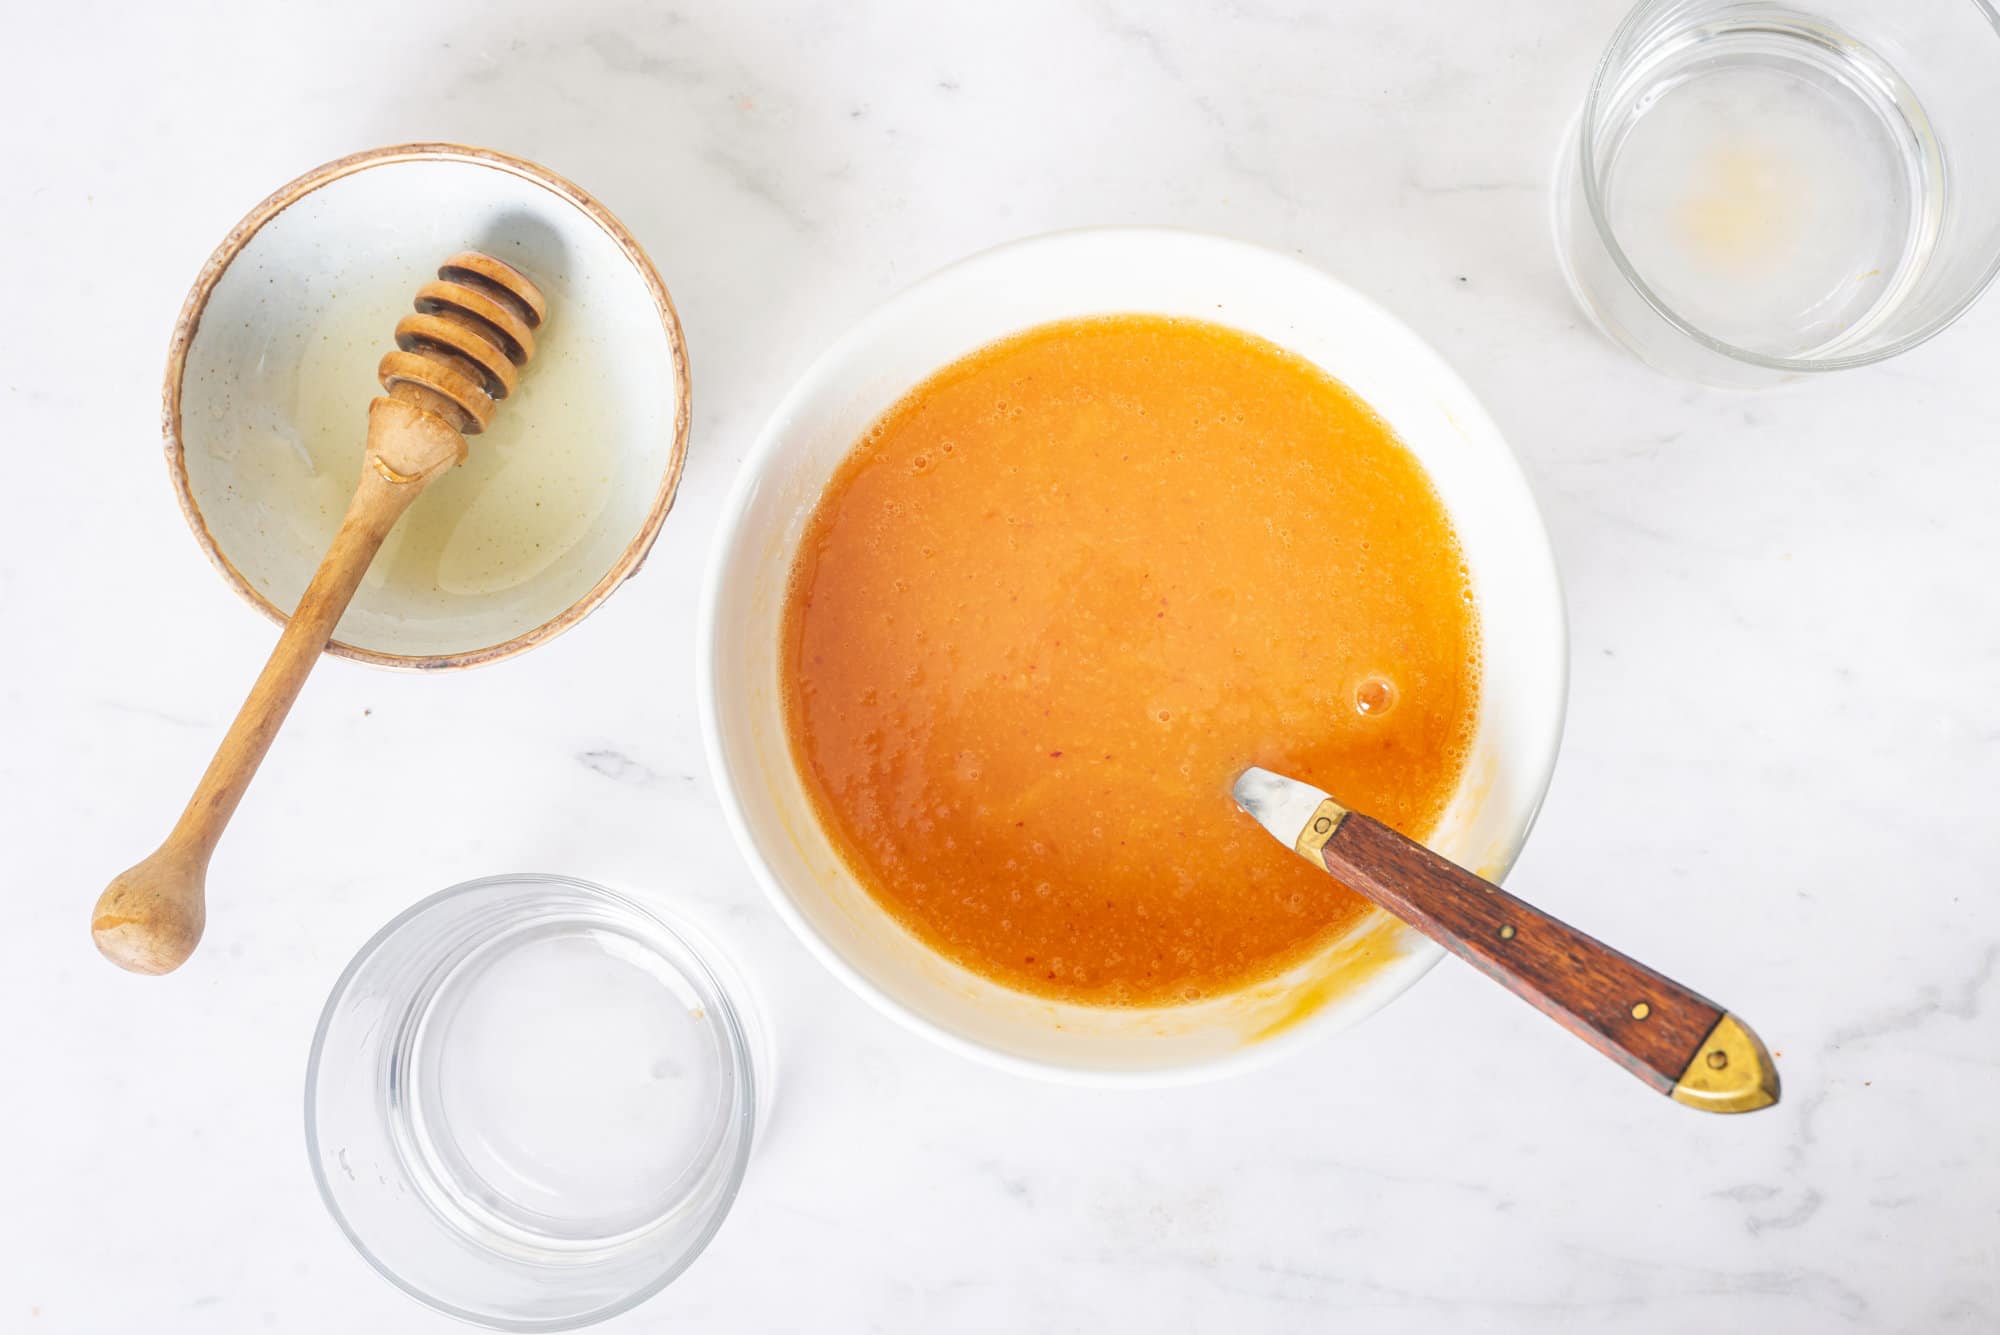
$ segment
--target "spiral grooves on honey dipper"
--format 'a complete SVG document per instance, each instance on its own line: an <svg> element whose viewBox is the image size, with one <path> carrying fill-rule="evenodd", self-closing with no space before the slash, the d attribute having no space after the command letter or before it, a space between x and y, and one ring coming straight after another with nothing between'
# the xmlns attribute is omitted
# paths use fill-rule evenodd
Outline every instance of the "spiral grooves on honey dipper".
<svg viewBox="0 0 2000 1335"><path fill-rule="evenodd" d="M424 285L415 297L414 312L395 327L397 351L386 354L378 367L379 380L392 397L407 399L444 416L463 434L476 434L490 424L498 401L514 391L520 367L535 353L535 331L547 313L546 301L532 282L513 267L484 253L466 251L451 257L437 270L437 280Z"/></svg>

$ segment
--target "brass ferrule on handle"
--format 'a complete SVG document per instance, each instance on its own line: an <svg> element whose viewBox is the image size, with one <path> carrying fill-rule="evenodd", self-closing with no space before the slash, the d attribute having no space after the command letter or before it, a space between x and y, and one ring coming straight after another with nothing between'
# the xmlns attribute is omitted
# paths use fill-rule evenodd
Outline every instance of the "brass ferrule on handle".
<svg viewBox="0 0 2000 1335"><path fill-rule="evenodd" d="M1347 809L1329 797L1323 800L1301 830L1294 843L1294 849L1297 854L1316 867L1324 869L1323 851L1328 841L1334 836L1349 813Z"/></svg>

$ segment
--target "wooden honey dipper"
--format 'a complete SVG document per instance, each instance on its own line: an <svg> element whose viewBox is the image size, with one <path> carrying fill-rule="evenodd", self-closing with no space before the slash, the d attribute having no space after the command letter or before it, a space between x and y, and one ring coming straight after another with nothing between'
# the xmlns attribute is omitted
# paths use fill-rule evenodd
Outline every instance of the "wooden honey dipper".
<svg viewBox="0 0 2000 1335"><path fill-rule="evenodd" d="M415 311L395 327L396 350L384 355L377 374L387 394L372 401L361 479L333 541L174 829L152 855L113 879L95 905L90 928L98 949L115 964L139 973L162 974L183 964L201 939L205 923L205 875L212 851L373 559L398 519L430 482L467 457L466 437L487 427L534 350L534 331L546 318L546 301L533 283L515 268L486 254L468 251L450 257L415 297Z"/></svg>

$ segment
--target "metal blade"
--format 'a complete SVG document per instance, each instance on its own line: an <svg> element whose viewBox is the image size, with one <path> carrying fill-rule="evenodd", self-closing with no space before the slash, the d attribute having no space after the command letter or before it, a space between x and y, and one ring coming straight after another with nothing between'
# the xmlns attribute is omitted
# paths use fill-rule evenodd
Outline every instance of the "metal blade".
<svg viewBox="0 0 2000 1335"><path fill-rule="evenodd" d="M1288 847L1296 847L1296 842L1328 794L1302 782L1253 766L1239 776L1232 790L1234 800L1280 842Z"/></svg>

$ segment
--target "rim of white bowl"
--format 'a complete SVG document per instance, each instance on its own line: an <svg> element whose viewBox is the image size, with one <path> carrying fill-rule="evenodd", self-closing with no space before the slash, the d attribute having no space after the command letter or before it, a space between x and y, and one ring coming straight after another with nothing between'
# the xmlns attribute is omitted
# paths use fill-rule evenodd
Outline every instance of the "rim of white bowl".
<svg viewBox="0 0 2000 1335"><path fill-rule="evenodd" d="M445 161L505 172L540 187L580 211L618 246L649 292L668 342L676 383L674 439L660 484L643 524L607 571L587 592L551 619L496 644L439 654L400 655L329 639L325 653L377 666L423 672L456 670L504 660L553 639L588 616L643 565L672 507L684 469L691 424L691 384L685 338L674 303L655 267L634 235L594 197L563 176L537 164L496 150L440 141L396 144L346 155L316 167L273 191L238 222L206 259L179 312L171 338L162 395L162 433L167 467L180 509L204 554L237 594L281 627L290 617L253 586L220 549L191 491L181 433L181 399L187 359L214 288L255 235L266 225L309 194L343 178L374 167L408 162Z"/></svg>
<svg viewBox="0 0 2000 1335"><path fill-rule="evenodd" d="M1057 1083L1094 1087L1140 1089L1200 1084L1261 1068L1371 1016L1408 990L1445 956L1443 948L1406 925L1391 937L1400 953L1361 982L1281 1031L1216 1055L1158 1067L1110 1069L1037 1060L969 1038L903 1005L847 960L808 921L769 865L748 825L722 739L716 704L715 631L725 559L767 468L800 407L836 369L936 285L963 276L965 270L1025 251L1129 237L1192 242L1293 269L1302 281L1333 291L1406 334L1433 362L1439 382L1457 389L1472 412L1467 435L1486 434L1499 448L1508 478L1534 521L1535 554L1555 603L1557 642L1552 680L1554 724L1534 761L1536 778L1521 828L1497 870L1503 879L1528 842L1552 779L1566 722L1569 664L1567 608L1550 538L1519 458L1475 394L1435 348L1400 318L1323 269L1272 248L1225 235L1165 225L1126 225L1070 228L1011 240L962 257L910 283L873 308L818 355L796 379L769 416L741 465L719 511L698 606L695 642L696 689L702 736L725 823L768 902L797 938L834 976L886 1017L951 1051L996 1069Z"/></svg>

